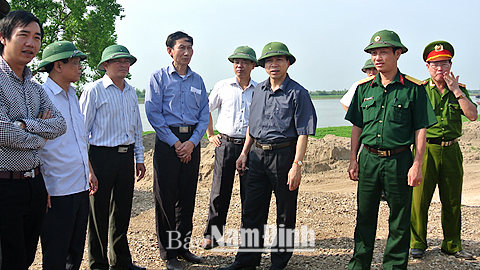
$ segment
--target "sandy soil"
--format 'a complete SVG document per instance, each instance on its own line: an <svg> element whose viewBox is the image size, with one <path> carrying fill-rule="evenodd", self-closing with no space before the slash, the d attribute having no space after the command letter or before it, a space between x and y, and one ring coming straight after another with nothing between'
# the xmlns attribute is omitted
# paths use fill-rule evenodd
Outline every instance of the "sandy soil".
<svg viewBox="0 0 480 270"><path fill-rule="evenodd" d="M348 179L347 172L350 144L349 139L328 135L323 139L310 139L303 171L303 177L298 200L297 228L306 225L315 232L315 248L308 252L295 252L286 269L345 269L352 255L353 241L356 213L356 183ZM136 184L133 202L132 216L128 236L133 259L136 264L152 269L166 269L164 262L159 257L156 240L152 190L152 163L154 135L150 134L144 137L144 144L146 148L146 159L147 173L145 178ZM461 139L460 143L464 156L464 166L465 172L462 203L462 236L464 249L480 257L480 183L479 179L480 167L480 122L464 123L464 134ZM198 247L201 240L208 213L209 194L213 169L214 147L204 142L202 152L202 158L194 218L194 229L192 233L192 252L205 258L205 263L197 265L184 262L185 269L213 269L230 264L234 259L235 251L220 251L216 249L206 251ZM444 255L439 251L442 239L441 218L441 205L436 194L432 203L429 216L428 241L430 246L423 260L409 260L409 269L480 269L480 261L467 261ZM385 202L381 202L379 214L376 245L371 269L382 269L382 259L388 232L388 207ZM235 229L240 227L240 209L238 181L235 183L226 227ZM268 224L275 224L275 197L272 198ZM30 269L41 269L41 249L39 245L35 262ZM259 269L270 269L270 260L268 254L264 254ZM85 254L82 269L87 269L87 258Z"/></svg>

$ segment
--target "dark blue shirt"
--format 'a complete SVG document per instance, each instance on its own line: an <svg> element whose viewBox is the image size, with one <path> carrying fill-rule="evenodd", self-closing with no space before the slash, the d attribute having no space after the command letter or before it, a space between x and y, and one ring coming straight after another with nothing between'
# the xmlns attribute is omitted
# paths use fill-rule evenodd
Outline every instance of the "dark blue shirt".
<svg viewBox="0 0 480 270"><path fill-rule="evenodd" d="M312 102L307 90L295 81L291 79L288 75L280 87L275 92L271 90L270 80L268 79L258 84L254 90L250 111L249 126L249 135L262 143L275 143L295 139L300 135L314 135L316 130L317 116Z"/></svg>

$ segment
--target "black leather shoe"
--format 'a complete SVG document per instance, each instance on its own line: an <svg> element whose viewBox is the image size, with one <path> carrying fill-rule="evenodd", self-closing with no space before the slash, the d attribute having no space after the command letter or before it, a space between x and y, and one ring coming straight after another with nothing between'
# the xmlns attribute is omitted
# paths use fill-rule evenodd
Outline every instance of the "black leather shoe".
<svg viewBox="0 0 480 270"><path fill-rule="evenodd" d="M138 266L132 263L131 263L128 268L128 270L146 270L146 268Z"/></svg>
<svg viewBox="0 0 480 270"><path fill-rule="evenodd" d="M219 268L216 270L254 270L257 268L254 266L249 266L239 263L236 261L234 261L231 265L225 268Z"/></svg>
<svg viewBox="0 0 480 270"><path fill-rule="evenodd" d="M188 261L194 263L199 263L203 262L203 259L195 255L188 251L188 252L181 254L178 255L178 257L184 259L182 260Z"/></svg>
<svg viewBox="0 0 480 270"><path fill-rule="evenodd" d="M179 260L175 258L174 259L170 259L166 261L166 263L167 269L172 270L184 270L183 266Z"/></svg>

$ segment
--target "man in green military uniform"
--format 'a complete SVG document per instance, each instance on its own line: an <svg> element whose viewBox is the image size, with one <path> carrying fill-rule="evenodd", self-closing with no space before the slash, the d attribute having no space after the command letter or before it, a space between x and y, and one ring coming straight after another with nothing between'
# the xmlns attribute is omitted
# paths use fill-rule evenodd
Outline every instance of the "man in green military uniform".
<svg viewBox="0 0 480 270"><path fill-rule="evenodd" d="M383 30L374 34L365 51L371 54L372 60L380 75L360 81L345 119L349 120L352 124L350 165L348 170L351 180L359 181L357 196L357 223L354 236L355 242L354 254L347 269L370 269L375 239L380 195L383 189L390 209L389 224L389 234L383 260L383 269L407 269L410 234L409 230L410 222L412 187L419 185L422 179L421 169L426 137L426 128L437 122L427 95L420 81L400 73L397 67L397 62L401 54L407 52L407 48L402 44L398 35L391 30ZM413 143L417 156L413 159L410 148ZM366 151L361 151L357 161L357 155L362 142Z"/></svg>
<svg viewBox="0 0 480 270"><path fill-rule="evenodd" d="M442 225L444 237L441 247L441 251L459 258L468 259L474 259L472 255L464 251L461 244L461 201L463 178L463 159L458 140L462 132L462 114L472 121L477 120L477 112L476 105L472 102L464 85L458 83L458 78L450 71L452 64L451 60L454 55L454 47L446 41L436 41L427 45L424 50L423 57L431 77L424 81L426 91L431 101L438 123L427 129L427 141L422 170L424 181L413 190L411 225L411 255L415 258L422 258L427 247L426 235L427 231L428 211L437 183L439 188L442 205Z"/></svg>

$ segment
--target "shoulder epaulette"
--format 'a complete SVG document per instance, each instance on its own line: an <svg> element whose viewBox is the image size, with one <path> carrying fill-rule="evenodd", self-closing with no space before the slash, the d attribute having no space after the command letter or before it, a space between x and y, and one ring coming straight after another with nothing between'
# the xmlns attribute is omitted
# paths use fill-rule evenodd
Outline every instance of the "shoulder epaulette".
<svg viewBox="0 0 480 270"><path fill-rule="evenodd" d="M428 83L427 80L423 80L425 81L422 81L422 85L426 85Z"/></svg>
<svg viewBox="0 0 480 270"><path fill-rule="evenodd" d="M407 75L405 75L405 79L409 80L409 81L414 83L418 85L423 85L423 81L417 79Z"/></svg>
<svg viewBox="0 0 480 270"><path fill-rule="evenodd" d="M368 77L357 82L358 85L368 82L376 78L374 77L376 76L372 76Z"/></svg>
<svg viewBox="0 0 480 270"><path fill-rule="evenodd" d="M466 88L466 85L461 83L459 83L459 87L460 86L464 88Z"/></svg>

